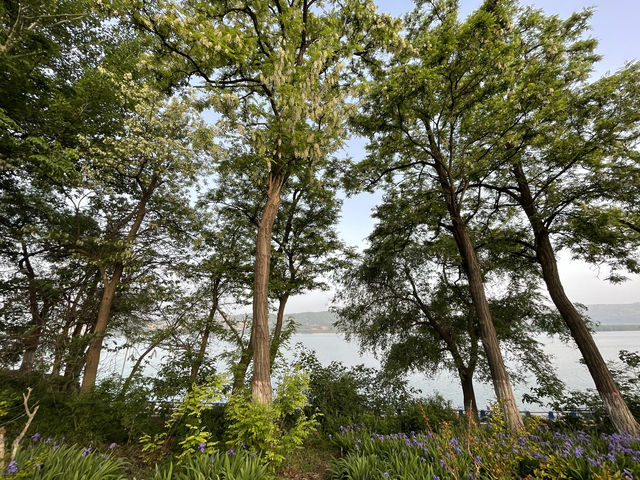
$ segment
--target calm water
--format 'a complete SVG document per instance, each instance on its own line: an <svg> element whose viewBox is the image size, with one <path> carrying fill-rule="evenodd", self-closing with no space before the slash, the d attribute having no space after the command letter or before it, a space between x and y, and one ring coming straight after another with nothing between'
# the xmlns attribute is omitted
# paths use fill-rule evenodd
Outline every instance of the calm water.
<svg viewBox="0 0 640 480"><path fill-rule="evenodd" d="M337 360L347 366L362 364L369 367L379 368L380 362L371 354L360 355L357 343L347 342L342 334L299 334L292 337L291 346L285 354L286 359L292 358L295 345L299 343L309 349L314 350L320 362L325 365ZM544 346L544 350L553 357L553 363L560 379L566 383L568 390L582 390L593 387L593 383L585 366L579 362L580 354L576 347L562 342L556 337L540 337L539 339ZM462 392L457 377L448 372L443 372L433 376L416 373L408 375L409 385L420 390L423 395L438 393L446 399L451 401L454 407L462 407ZM612 331L595 333L594 338L602 354L606 361L617 360L618 351L623 349L634 351L640 350L640 331ZM117 355L107 355L101 363L101 374L115 373L127 374L133 362L129 359L125 360L124 352ZM475 388L478 405L482 408L495 398L491 384L476 382ZM524 404L521 399L522 394L529 392L532 385L524 383L514 385L514 393L521 409L540 410L539 406ZM145 369L145 375L154 375L163 357L162 352L156 352ZM210 353L214 353L214 346Z"/></svg>
<svg viewBox="0 0 640 480"><path fill-rule="evenodd" d="M301 334L294 337L292 344L298 342L315 351L318 358L325 365L335 360L350 366L362 363L371 367L380 367L380 362L371 354L359 355L358 344L347 342L342 334ZM539 337L545 352L551 355L559 378L564 381L569 390L582 390L594 387L593 382L586 367L579 361L581 357L577 347L564 343L556 337ZM416 373L408 375L409 384L426 395L438 393L451 402L456 407L462 407L462 393L458 379L452 373L444 372L433 376ZM612 331L595 333L594 338L605 361L618 360L618 352L622 349L634 351L640 350L640 331ZM476 398L480 409L495 399L492 385L475 381ZM513 386L518 405L523 409L540 410L540 406L524 404L521 399L523 393L529 393L532 384L522 383Z"/></svg>

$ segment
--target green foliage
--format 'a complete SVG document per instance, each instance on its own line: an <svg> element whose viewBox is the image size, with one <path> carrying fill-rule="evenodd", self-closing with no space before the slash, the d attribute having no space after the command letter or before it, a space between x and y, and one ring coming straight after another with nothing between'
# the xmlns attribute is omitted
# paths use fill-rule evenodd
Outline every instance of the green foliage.
<svg viewBox="0 0 640 480"><path fill-rule="evenodd" d="M310 373L309 400L311 407L320 413L319 424L326 433L336 432L341 426L354 424L361 425L381 433L389 433L397 431L419 431L425 428L418 400L413 397L415 393L408 388L406 381L397 376L389 377L380 372L362 365L348 368L338 362L333 362L326 367L321 364L312 352L300 350L297 359L302 369ZM441 420L452 420L456 417L449 403L436 396L421 401L430 419L434 420L434 425L438 425Z"/></svg>
<svg viewBox="0 0 640 480"><path fill-rule="evenodd" d="M284 375L279 384L273 403L269 405L259 403L244 395L235 395L230 398L227 410L229 423L227 444L237 450L245 448L249 451L263 455L271 468L275 469L292 453L301 447L304 439L317 428L316 414L306 415L305 410L309 405L306 393L309 387L309 376L296 370L295 372Z"/></svg>
<svg viewBox="0 0 640 480"><path fill-rule="evenodd" d="M153 436L146 434L141 437L140 441L143 445L143 451L152 453L157 451L165 445L171 435L175 434L175 428L184 422L186 431L178 441L181 451L179 458L198 452L212 452L217 442L212 439L212 435L202 423L202 412L212 409L215 403L220 401L223 397L222 389L224 380L224 376L216 376L200 385L194 384L191 390L187 392L182 402L178 403L166 423L163 432Z"/></svg>
<svg viewBox="0 0 640 480"><path fill-rule="evenodd" d="M105 454L94 452L92 448L86 447L59 445L51 439L38 439L34 436L32 440L27 440L20 448L14 464L8 467L4 473L8 478L15 479L25 478L37 480L71 479L80 480L127 480L124 472L126 464L123 460L113 456L111 452Z"/></svg>
<svg viewBox="0 0 640 480"><path fill-rule="evenodd" d="M120 382L115 378L104 379L91 393L81 395L76 392L55 392L56 383L43 379L39 373L22 377L3 373L0 376L0 382L3 386L0 395L5 402L8 413L5 419L7 430L12 433L18 432L22 425L22 414L24 410L21 394L30 384L34 386L32 397L40 407L38 413L34 418L30 431L46 432L47 435L81 443L87 442L108 444L113 443L123 444L140 436L143 432L153 431L158 428L152 416L154 405L148 402L149 391L143 382L137 382L123 398L119 396Z"/></svg>
<svg viewBox="0 0 640 480"><path fill-rule="evenodd" d="M236 452L229 452L225 453L216 451L211 455L195 455L186 457L177 465L172 464L166 465L158 470L152 480L203 480L207 479L230 480L270 480L274 478L262 458L254 453L241 450Z"/></svg>

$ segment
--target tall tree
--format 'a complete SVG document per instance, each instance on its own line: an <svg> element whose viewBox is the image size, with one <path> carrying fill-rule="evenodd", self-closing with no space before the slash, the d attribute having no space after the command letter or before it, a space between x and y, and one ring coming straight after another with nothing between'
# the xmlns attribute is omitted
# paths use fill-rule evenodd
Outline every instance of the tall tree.
<svg viewBox="0 0 640 480"><path fill-rule="evenodd" d="M341 328L358 339L362 347L371 350L384 359L385 369L393 375L411 370L432 374L446 367L458 375L462 387L464 408L477 415L473 378L478 370L486 371L486 358L481 352L479 326L455 241L446 229L438 228L438 219L442 214L430 199L414 189L415 183L396 184L373 214L379 220L369 239L370 245L354 265L340 275L339 303L345 305L338 309ZM502 347L519 360L518 372L532 371L540 384L559 386L559 382L551 372L550 364L534 335L541 332L556 332L562 321L548 310L538 292L537 274L530 261L521 255L522 247L509 242L512 231L498 227L504 219L497 218L490 229L476 225L472 232L478 255L482 258L483 276L491 292L488 299Z"/></svg>
<svg viewBox="0 0 640 480"><path fill-rule="evenodd" d="M496 59L509 64L512 50L503 32L513 6L507 2L487 2L463 22L458 19L457 3L453 2L434 2L428 10L419 7L411 16L408 26L407 47L397 50L386 66L372 70L372 80L366 87L362 112L356 119L356 126L362 134L369 136L369 157L357 168L368 176L371 185L384 178L392 182L394 174L415 183L438 207L443 216L440 225L452 234L462 261L496 395L510 427L515 431L523 426L500 349L483 280L483 269L476 250L470 224L485 205L485 198L473 184L485 175L484 168L487 162L484 138L493 132L484 119L486 106L506 95L504 72L495 66Z"/></svg>
<svg viewBox="0 0 640 480"><path fill-rule="evenodd" d="M270 354L268 319L268 301L272 229L281 201L281 192L288 180L303 173L314 175L341 143L345 135L344 124L350 109L346 84L339 81L354 72L345 68L345 62L354 62L360 53L374 46L376 40L394 23L391 18L377 16L373 2L366 0L350 0L344 3L307 0L235 0L228 2L130 2L133 18L140 27L156 36L165 50L172 53L173 64L167 70L199 77L210 89L212 106L221 113L228 132L228 139L242 155L237 156L232 168L239 172L249 166L260 166L260 173L254 180L264 189L266 199L262 207L257 228L253 293L253 343L254 376L252 389L254 400L264 403L271 403Z"/></svg>
<svg viewBox="0 0 640 480"><path fill-rule="evenodd" d="M619 270L638 272L638 236L634 228L634 213L626 214L619 207L637 205L637 148L640 131L640 67L635 63L614 74L589 83L589 75L598 57L594 53L596 41L585 37L590 11L574 14L565 20L544 16L540 11L529 9L514 17L511 45L517 60L510 68L508 95L501 101L487 106L486 119L501 134L488 137L495 174L484 185L504 194L505 201L519 205L534 236L529 247L540 267L549 295L568 326L588 368L615 427L621 432L640 435L640 426L627 407L581 315L566 294L559 275L556 252L565 247L577 258L612 267L611 280L621 280ZM620 184L622 171L627 174Z"/></svg>
<svg viewBox="0 0 640 480"><path fill-rule="evenodd" d="M188 96L182 101L165 99L163 94L147 86L140 86L130 80L115 86L120 89L122 106L128 109L127 119L119 136L87 139L82 159L85 178L77 194L81 207L79 215L89 219L90 228L73 232L69 239L76 254L85 258L98 268L102 282L102 296L93 335L86 356L86 363L81 389L88 392L95 383L103 340L108 325L115 296L123 276L143 264L142 260L149 251L157 251L189 202L187 188L194 183L205 161L205 151L212 149L211 133L199 119Z"/></svg>
<svg viewBox="0 0 640 480"><path fill-rule="evenodd" d="M338 219L341 202L335 198L336 183L332 172L328 172L321 178L305 178L301 181L293 182L289 185L284 196L281 215L275 221L273 235L273 266L270 276L270 297L276 301L277 311L271 341L270 360L272 365L280 347L286 305L290 297L316 289L328 289L325 277L342 264L337 252L344 249L335 229Z"/></svg>

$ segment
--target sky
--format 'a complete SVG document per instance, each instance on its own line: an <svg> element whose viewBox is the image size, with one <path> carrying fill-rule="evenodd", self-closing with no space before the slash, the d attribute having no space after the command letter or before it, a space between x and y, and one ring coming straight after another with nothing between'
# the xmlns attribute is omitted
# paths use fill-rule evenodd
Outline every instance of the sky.
<svg viewBox="0 0 640 480"><path fill-rule="evenodd" d="M637 23L640 18L640 0L608 0L592 1L570 0L522 0L521 4L540 8L548 14L555 14L564 18L576 11L592 6L595 10L591 20L591 36L599 41L597 52L603 57L595 69L593 77L598 78L608 72L615 72L628 62L640 59L640 28ZM571 259L569 254L561 252L559 256L559 269L567 294L572 301L587 304L640 302L640 276L633 276L625 283L613 285L604 280L607 272L590 265ZM347 244L361 249L366 246L366 238L373 229L374 223L370 212L381 199L381 194L361 194L344 200L342 215L338 230L342 238ZM331 306L332 291L324 292L316 291L293 297L288 302L286 313L327 310ZM412 0L376 0L380 11L399 16L413 10ZM363 158L365 151L365 140L356 138L347 143L344 153L355 160ZM467 15L481 5L482 0L460 0L460 15Z"/></svg>

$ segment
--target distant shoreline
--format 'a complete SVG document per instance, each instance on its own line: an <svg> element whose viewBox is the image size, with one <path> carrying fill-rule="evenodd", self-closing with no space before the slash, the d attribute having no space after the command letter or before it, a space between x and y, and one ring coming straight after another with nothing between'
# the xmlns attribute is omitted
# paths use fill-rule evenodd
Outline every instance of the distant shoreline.
<svg viewBox="0 0 640 480"><path fill-rule="evenodd" d="M640 325L636 324L609 324L607 325L600 325L595 327L594 331L597 332L620 331L640 331ZM306 334L323 335L340 334L345 333L336 329L328 330L314 329L310 329L304 328L302 329L296 330L295 334Z"/></svg>
<svg viewBox="0 0 640 480"><path fill-rule="evenodd" d="M607 325L600 325L595 328L595 332L610 331L640 331L640 325L636 324L609 324Z"/></svg>

